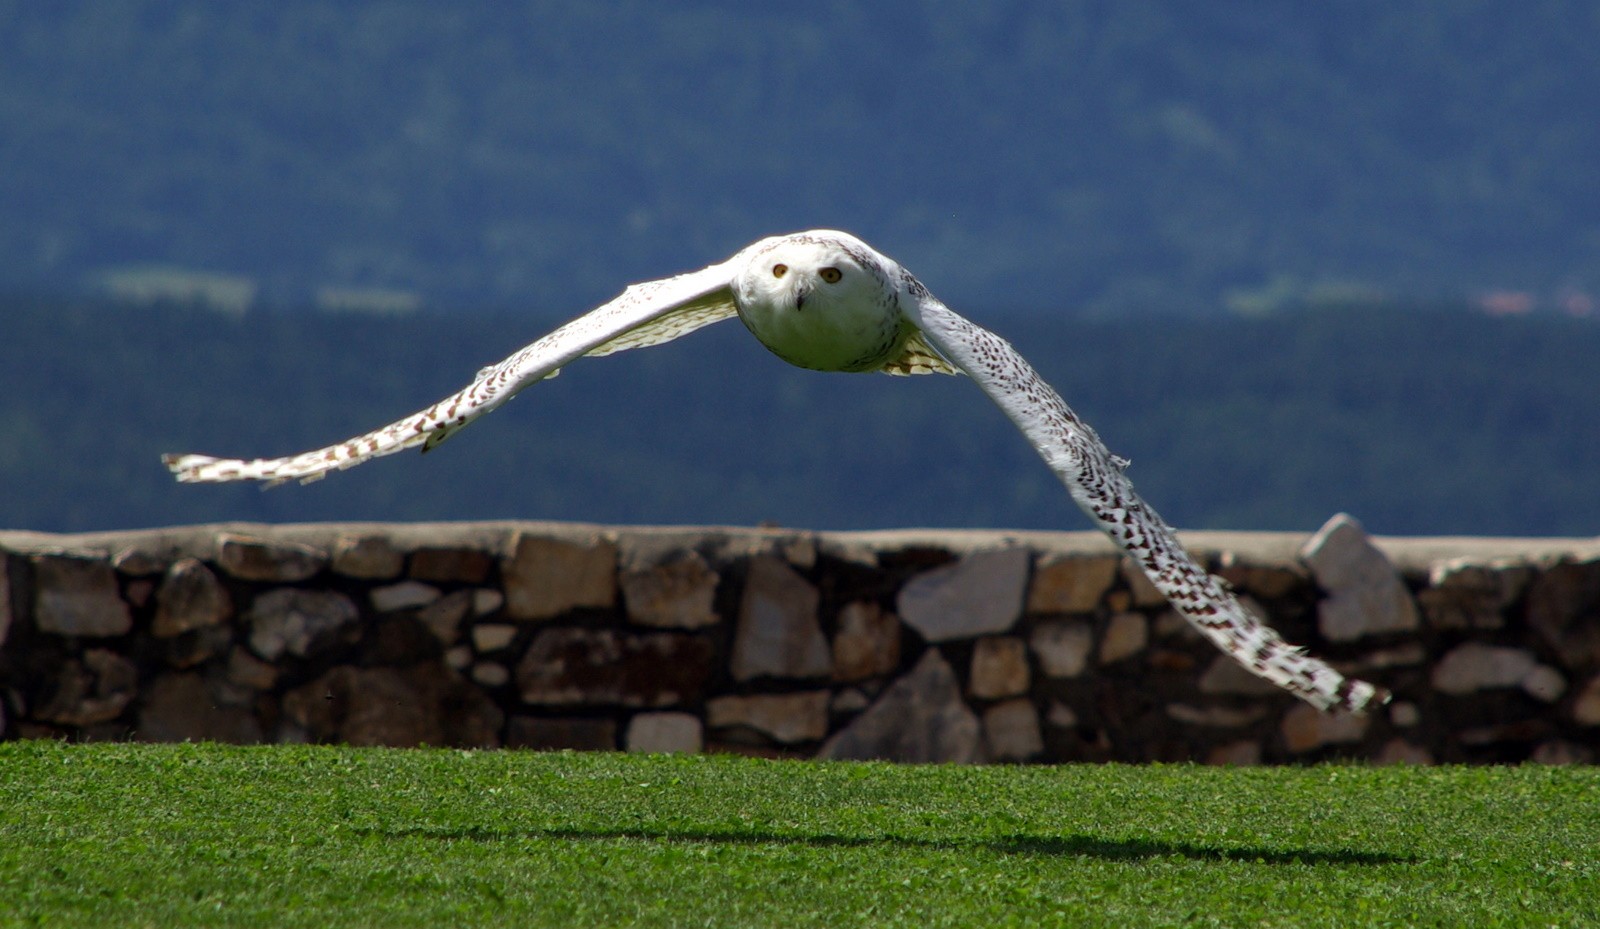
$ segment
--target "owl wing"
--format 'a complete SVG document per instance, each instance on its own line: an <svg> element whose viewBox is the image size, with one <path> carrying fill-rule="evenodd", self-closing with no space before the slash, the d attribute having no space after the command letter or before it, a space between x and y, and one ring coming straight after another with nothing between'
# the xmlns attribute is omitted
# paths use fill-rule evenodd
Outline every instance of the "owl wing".
<svg viewBox="0 0 1600 929"><path fill-rule="evenodd" d="M905 376L934 373L957 375L962 372L930 347L920 332L913 332L907 339L902 353L879 369L883 373L898 376Z"/></svg>
<svg viewBox="0 0 1600 929"><path fill-rule="evenodd" d="M287 457L249 460L217 458L198 454L163 455L163 461L180 482L264 481L270 486L294 479L308 484L333 471L416 446L429 450L472 421L497 407L533 382L555 375L562 366L584 355L602 355L666 342L737 314L730 284L738 258L675 277L632 285L616 298L544 336L499 363L480 370L473 381L458 392L418 412L376 430L321 449Z"/></svg>
<svg viewBox="0 0 1600 929"><path fill-rule="evenodd" d="M1260 622L1181 546L1172 529L1139 497L1122 471L1127 462L1112 455L1096 434L1005 340L955 314L917 285L912 289L921 299L913 312L928 343L972 378L1025 435L1064 484L1075 502L1135 561L1176 610L1213 643L1252 672L1320 708L1359 711L1388 702L1387 690L1349 678L1284 641L1275 631Z"/></svg>

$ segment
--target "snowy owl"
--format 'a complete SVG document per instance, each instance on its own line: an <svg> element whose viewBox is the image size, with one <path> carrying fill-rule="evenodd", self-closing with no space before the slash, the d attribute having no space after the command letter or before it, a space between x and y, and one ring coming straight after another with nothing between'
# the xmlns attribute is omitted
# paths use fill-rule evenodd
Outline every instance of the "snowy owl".
<svg viewBox="0 0 1600 929"><path fill-rule="evenodd" d="M1164 521L1138 497L1123 471L1128 462L1111 454L1095 433L1006 341L951 311L903 267L850 234L821 230L766 238L703 270L630 286L620 296L548 334L499 363L482 369L469 386L425 409L380 429L322 449L283 458L243 460L188 454L163 456L179 482L318 480L333 471L415 446L430 450L459 429L576 359L663 343L735 315L764 346L790 364L820 371L965 374L972 379L1026 436L1075 501L1136 562L1172 605L1212 642L1246 668L1322 709L1366 710L1390 699L1385 689L1349 678L1286 642L1243 608L1237 599L1186 552Z"/></svg>

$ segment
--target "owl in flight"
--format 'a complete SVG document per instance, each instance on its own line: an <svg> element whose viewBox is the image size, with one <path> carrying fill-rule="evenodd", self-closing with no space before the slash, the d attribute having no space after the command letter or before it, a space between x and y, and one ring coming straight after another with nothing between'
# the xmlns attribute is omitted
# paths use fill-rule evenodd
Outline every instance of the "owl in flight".
<svg viewBox="0 0 1600 929"><path fill-rule="evenodd" d="M328 473L415 446L430 450L461 428L575 359L664 343L734 315L775 355L796 366L820 371L967 374L1023 432L1078 505L1126 552L1179 612L1213 643L1249 670L1322 709L1362 710L1388 702L1387 690L1346 676L1287 643L1243 608L1239 601L1185 551L1170 528L1136 493L1123 471L1128 462L1111 454L1096 434L1006 341L951 311L902 266L848 233L820 230L762 239L723 262L690 273L630 286L619 297L564 325L497 364L484 368L464 389L402 420L327 448L283 458L244 460L189 454L164 456L164 462L181 482L316 481Z"/></svg>

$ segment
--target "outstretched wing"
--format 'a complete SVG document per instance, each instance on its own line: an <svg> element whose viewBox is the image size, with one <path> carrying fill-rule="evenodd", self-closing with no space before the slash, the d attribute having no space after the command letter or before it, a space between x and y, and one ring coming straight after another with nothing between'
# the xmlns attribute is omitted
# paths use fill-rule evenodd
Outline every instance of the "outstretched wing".
<svg viewBox="0 0 1600 929"><path fill-rule="evenodd" d="M162 460L181 482L265 481L269 486L292 480L308 483L367 460L418 446L428 451L466 424L501 405L524 387L555 374L564 365L584 355L600 355L667 342L709 324L737 314L730 284L737 258L680 276L630 286L617 298L551 332L497 364L482 369L470 385L427 408L381 428L328 447L288 457L250 460L216 458L197 454L165 455Z"/></svg>
<svg viewBox="0 0 1600 929"><path fill-rule="evenodd" d="M929 344L967 373L1023 432L1067 488L1075 502L1138 563L1148 577L1178 611L1215 644L1249 670L1321 708L1359 711L1388 702L1389 692L1372 684L1347 678L1323 662L1284 642L1274 630L1262 624L1185 551L1170 528L1137 494L1121 470L1127 463L1111 454L1095 433L1005 340L955 314L917 285L913 289L921 303L913 311Z"/></svg>

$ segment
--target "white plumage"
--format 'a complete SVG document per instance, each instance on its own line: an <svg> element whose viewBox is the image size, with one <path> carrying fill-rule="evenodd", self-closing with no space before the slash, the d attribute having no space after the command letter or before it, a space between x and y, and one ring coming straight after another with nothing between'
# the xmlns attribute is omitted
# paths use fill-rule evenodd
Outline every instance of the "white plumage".
<svg viewBox="0 0 1600 929"><path fill-rule="evenodd" d="M944 373L968 375L1024 433L1079 506L1134 559L1171 604L1217 646L1253 672L1323 709L1363 710L1389 700L1386 690L1345 676L1287 643L1253 616L1182 548L1171 529L1140 499L1122 472L1124 465L1006 341L952 312L903 267L847 233L821 230L764 239L703 270L628 287L619 297L537 340L500 363L481 370L471 385L425 409L374 431L322 449L284 458L244 460L190 454L163 456L179 481L315 481L334 471L414 446L430 449L473 420L577 358L663 343L735 314L768 349L794 365L824 371L880 371L893 374Z"/></svg>

